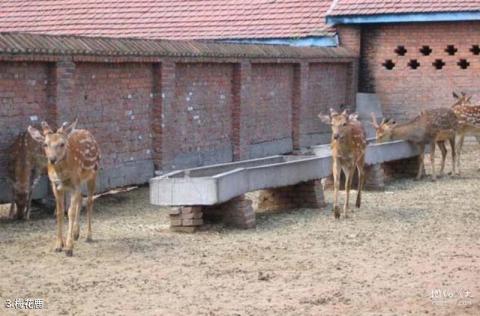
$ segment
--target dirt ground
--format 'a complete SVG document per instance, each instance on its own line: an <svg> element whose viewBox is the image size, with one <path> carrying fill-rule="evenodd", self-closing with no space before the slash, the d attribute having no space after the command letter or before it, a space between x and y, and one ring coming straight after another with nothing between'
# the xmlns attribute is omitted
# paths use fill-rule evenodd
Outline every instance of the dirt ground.
<svg viewBox="0 0 480 316"><path fill-rule="evenodd" d="M399 180L389 184L384 192L366 192L363 206L349 219L334 220L331 210L301 209L257 214L257 229L241 230L224 227L220 224L207 226L207 230L192 234L171 233L168 229L167 211L148 205L148 188L142 188L126 193L104 196L96 200L94 220L94 244L85 243L84 224L72 258L53 252L55 222L52 215L35 213L29 222L0 221L0 315L30 314L35 315L424 315L480 315L480 173L479 146L469 144L463 157L464 173L461 177L445 177L434 183L427 179L422 181ZM44 299L44 310L29 311L7 308L4 303L17 298ZM8 206L4 205L0 210L3 217L8 213ZM326 192L326 198L329 203L333 194ZM86 217L82 213L82 225Z"/></svg>

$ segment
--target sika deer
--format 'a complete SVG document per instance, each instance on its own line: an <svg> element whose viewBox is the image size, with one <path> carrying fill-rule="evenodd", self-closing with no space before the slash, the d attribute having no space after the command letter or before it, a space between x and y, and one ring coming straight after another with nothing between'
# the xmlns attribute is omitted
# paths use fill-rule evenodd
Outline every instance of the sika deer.
<svg viewBox="0 0 480 316"><path fill-rule="evenodd" d="M459 127L456 134L460 136L457 145L458 150L457 165L457 173L460 174L460 156L464 141L466 135L476 136L478 141L480 136L480 105L473 105L471 102L471 95L469 98L463 91L460 96L453 92L453 96L456 100L456 101L452 108L456 115L458 120Z"/></svg>
<svg viewBox="0 0 480 316"><path fill-rule="evenodd" d="M12 190L12 201L9 214L9 219L29 219L33 189L34 189L42 175L46 174L46 169L47 165L42 151L42 147L35 141L32 138L28 132L24 132L18 135L9 149L9 160L7 181L10 183Z"/></svg>
<svg viewBox="0 0 480 316"><path fill-rule="evenodd" d="M410 121L405 123L399 124L392 120L382 120L380 126L377 122L374 113L372 113L372 124L376 130L376 137L378 142L397 140L405 140L417 146L420 152L419 159L419 168L416 179L419 180L422 176L425 145L430 144L430 155L432 167L432 181L436 181L436 174L434 160L436 142L442 151L442 161L441 174L443 174L447 152L444 141L449 140L452 150L452 170L455 174L455 160L456 156L455 147L455 133L458 125L455 114L451 109L441 108L428 110L422 111L419 115Z"/></svg>
<svg viewBox="0 0 480 316"><path fill-rule="evenodd" d="M43 144L48 163L48 173L56 200L57 230L57 237L55 251L60 252L64 246L62 229L63 227L64 205L64 195L66 191L72 192L70 206L68 210L68 216L69 222L65 250L66 256L72 256L73 252L73 241L78 239L80 231L79 224L80 211L82 198L81 189L81 184L86 182L88 194L87 211L87 218L88 222L87 231L87 242L92 241L92 234L91 225L93 206L93 197L100 157L98 145L92 134L86 130L75 130L77 120L68 127L66 123L54 133L46 122L42 122L43 135L36 129L29 125L28 131L35 140Z"/></svg>
<svg viewBox="0 0 480 316"><path fill-rule="evenodd" d="M331 125L332 131L332 138L331 143L333 163L334 189L334 198L333 209L335 218L340 218L340 211L337 205L341 171L345 173L346 178L345 185L345 189L346 195L344 207L344 216L348 217L347 213L349 206L349 195L355 168L358 170L358 189L356 203L357 209L361 204L361 192L363 188L365 178L364 165L366 142L365 134L361 123L356 118L356 114L348 115L346 111L339 114L331 108L330 115L319 115L320 120L325 123Z"/></svg>

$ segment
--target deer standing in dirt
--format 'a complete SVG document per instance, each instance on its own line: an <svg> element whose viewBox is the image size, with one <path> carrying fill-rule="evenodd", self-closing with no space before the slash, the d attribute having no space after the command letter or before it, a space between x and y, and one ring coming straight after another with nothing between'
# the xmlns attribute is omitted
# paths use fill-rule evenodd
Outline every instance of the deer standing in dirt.
<svg viewBox="0 0 480 316"><path fill-rule="evenodd" d="M435 151L435 143L440 147L442 154L442 162L440 174L443 174L447 152L445 144L445 141L449 141L452 151L452 173L455 174L455 161L456 157L455 142L455 135L458 124L455 114L451 109L445 108L440 108L422 111L416 118L404 123L398 124L393 120L387 120L383 119L379 125L373 112L372 114L372 124L376 130L376 136L377 142L381 142L397 140L405 140L418 147L419 151L419 167L416 179L420 180L423 174L424 158L425 145L430 144L430 156L432 168L432 181L436 181L436 173L434 161Z"/></svg>
<svg viewBox="0 0 480 316"><path fill-rule="evenodd" d="M464 142L465 136L469 135L478 137L477 138L479 141L480 133L480 105L473 105L471 102L471 97L462 92L460 96L453 92L453 96L456 100L452 108L456 115L458 120L459 126L457 131L457 135L459 135L459 139L457 143L457 149L458 153L457 162L457 173L460 174L460 158L461 152Z"/></svg>
<svg viewBox="0 0 480 316"><path fill-rule="evenodd" d="M358 171L358 189L356 203L357 209L361 204L361 193L365 180L364 162L365 158L366 138L362 125L356 118L356 114L348 115L345 110L340 114L330 108L330 115L319 115L320 120L325 123L331 125L332 133L331 146L332 150L334 185L334 196L333 209L335 218L340 218L340 211L338 205L338 193L340 186L340 179L342 169L346 177L345 184L345 188L346 196L343 210L345 217L348 217L349 199L349 195L353 177L356 168Z"/></svg>
<svg viewBox="0 0 480 316"><path fill-rule="evenodd" d="M10 185L12 190L12 200L9 215L9 219L30 219L30 214L31 203L32 197L32 193L42 175L46 174L46 168L47 166L41 145L34 141L28 132L25 131L16 137L13 143L9 148L9 159L7 181Z"/></svg>
<svg viewBox="0 0 480 316"><path fill-rule="evenodd" d="M100 155L97 142L89 131L75 128L77 121L69 125L65 124L54 133L46 122L42 122L42 133L29 125L28 130L33 139L43 144L48 163L48 175L51 182L56 201L57 235L55 251L60 252L65 247L66 256L73 256L73 242L79 238L80 229L79 224L80 212L82 199L81 184L86 182L88 194L87 205L87 242L92 241L92 231L91 226L93 207L93 196L95 189L97 172L99 167ZM64 195L67 191L71 192L71 200L68 212L68 218L69 222L66 243L63 240Z"/></svg>

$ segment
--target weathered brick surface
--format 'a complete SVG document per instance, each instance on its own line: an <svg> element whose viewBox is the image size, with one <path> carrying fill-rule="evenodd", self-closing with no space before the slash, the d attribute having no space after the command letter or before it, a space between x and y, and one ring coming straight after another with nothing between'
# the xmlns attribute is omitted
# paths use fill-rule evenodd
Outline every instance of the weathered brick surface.
<svg viewBox="0 0 480 316"><path fill-rule="evenodd" d="M7 149L12 143L15 137L21 132L25 130L28 125L34 125L49 117L49 105L47 89L49 82L50 65L46 63L4 62L0 62L0 159L0 178L6 176Z"/></svg>
<svg viewBox="0 0 480 316"><path fill-rule="evenodd" d="M203 208L204 216L208 219L218 221L223 221L226 225L244 229L254 228L256 225L255 216L255 212L252 206L252 201L246 198L242 195L220 204L209 206Z"/></svg>
<svg viewBox="0 0 480 316"><path fill-rule="evenodd" d="M290 65L260 64L253 64L251 72L251 98L248 121L248 130L250 138L250 157L252 158L275 154L285 153L292 150L292 112L293 90L293 81L294 67ZM257 146L259 143L261 147Z"/></svg>
<svg viewBox="0 0 480 316"><path fill-rule="evenodd" d="M164 150L162 159L164 168L172 169L190 167L232 161L232 80L233 66L229 64L207 64L176 64L175 98L171 109L165 109L164 127L165 139Z"/></svg>
<svg viewBox="0 0 480 316"><path fill-rule="evenodd" d="M300 146L302 147L322 143L329 143L329 136L330 128L328 125L321 123L318 117L318 113L328 113L330 108L340 109L340 105L351 106L347 101L347 81L349 80L348 71L348 66L344 64L323 64L315 63L310 65L309 70L309 81L306 101L301 110L300 119Z"/></svg>
<svg viewBox="0 0 480 316"><path fill-rule="evenodd" d="M384 110L384 114L401 119L414 116L424 109L451 106L453 102L451 94L453 90L466 92L470 94L478 95L480 91L477 78L480 70L480 58L471 51L473 45L479 45L479 37L480 22L458 22L454 23L425 23L369 26L363 27L361 51L362 55L360 70L360 92L377 92ZM457 63L464 58L469 64L468 68L462 70ZM436 69L432 64L438 59L445 63L442 69ZM432 51L427 57L419 51L424 46L428 46ZM395 65L390 71L383 66L386 60L391 60ZM408 64L412 60L416 60L421 65L413 70ZM445 51L449 45L453 45L457 51L452 55ZM407 52L402 56L395 51L400 46L404 46Z"/></svg>
<svg viewBox="0 0 480 316"><path fill-rule="evenodd" d="M152 104L152 68L150 64L121 64L117 65L89 63L78 63L76 67L74 81L73 99L70 109L71 114L69 120L73 119L75 115L79 117L79 127L89 129L96 138L101 148L101 169L122 168L134 162L151 161L152 157L151 148L150 111Z"/></svg>
<svg viewBox="0 0 480 316"><path fill-rule="evenodd" d="M281 187L272 189L262 190L259 195L258 208L264 210L286 209L297 208L321 208L325 206L323 187L320 180L313 180L306 182L300 183L296 185Z"/></svg>

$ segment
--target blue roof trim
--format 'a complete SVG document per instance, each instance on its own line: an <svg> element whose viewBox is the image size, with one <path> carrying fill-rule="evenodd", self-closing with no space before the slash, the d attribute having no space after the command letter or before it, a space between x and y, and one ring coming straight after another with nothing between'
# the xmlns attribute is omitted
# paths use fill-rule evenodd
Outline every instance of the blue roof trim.
<svg viewBox="0 0 480 316"><path fill-rule="evenodd" d="M459 21L475 21L480 20L480 11L464 11L465 12L418 13L396 14L386 14L364 15L354 15L332 16L327 16L326 20L328 25L347 24L360 24L391 23L425 22L436 22Z"/></svg>
<svg viewBox="0 0 480 316"><path fill-rule="evenodd" d="M335 35L331 36L313 36L298 38L277 38L255 39L240 39L218 40L216 42L232 43L241 44L254 44L277 45L285 45L299 47L334 47L338 46L338 37Z"/></svg>

